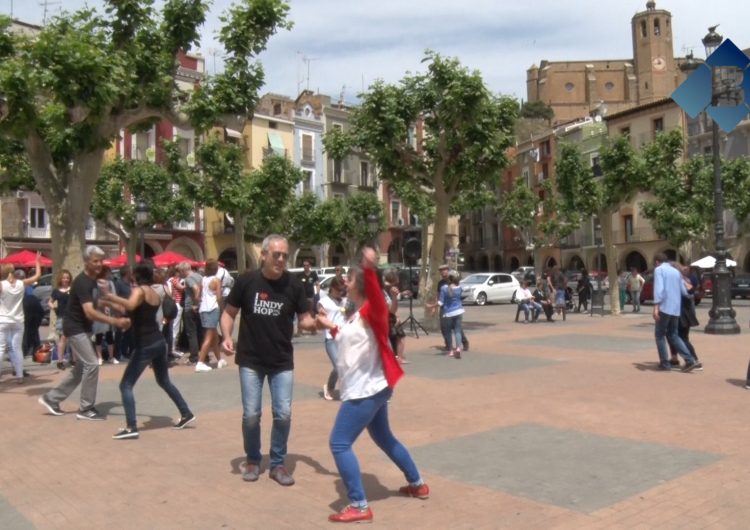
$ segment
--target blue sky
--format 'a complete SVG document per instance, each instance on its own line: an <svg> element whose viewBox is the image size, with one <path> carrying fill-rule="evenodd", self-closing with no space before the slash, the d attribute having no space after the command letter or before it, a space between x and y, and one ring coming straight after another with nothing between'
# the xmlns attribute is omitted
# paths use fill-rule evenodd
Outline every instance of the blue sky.
<svg viewBox="0 0 750 530"><path fill-rule="evenodd" d="M479 69L491 90L526 99L525 77L527 67L542 60L626 59L632 57L630 18L637 12L645 10L645 0L575 0L566 2L546 0L509 1L475 0L471 3L443 0L291 0L290 18L295 22L294 30L275 35L261 58L265 68L267 84L263 92L274 92L293 96L306 87L338 98L341 93L348 102L377 78L396 83L408 71L419 71L424 50L428 48L459 59L469 67ZM709 25L720 24L719 32L742 48L750 47L750 41L743 40L750 17L750 4L733 0L657 0L657 8L672 11L674 54L681 57L689 49L694 49L696 56L704 56L701 41ZM203 35L202 50L209 73L221 66L221 51L213 39L220 13L230 4L230 0L214 0ZM31 23L41 23L44 11L37 0L0 0L0 13L9 14L13 2L14 17ZM47 8L54 15L62 9L74 10L84 5L82 0L63 0ZM102 5L99 0L90 0L88 6Z"/></svg>

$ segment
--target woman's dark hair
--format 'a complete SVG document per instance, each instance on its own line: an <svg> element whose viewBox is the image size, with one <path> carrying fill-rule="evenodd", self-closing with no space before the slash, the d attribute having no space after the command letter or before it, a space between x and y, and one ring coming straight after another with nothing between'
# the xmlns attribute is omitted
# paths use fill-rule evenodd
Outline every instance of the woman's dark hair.
<svg viewBox="0 0 750 530"><path fill-rule="evenodd" d="M149 262L145 261L135 266L133 275L137 285L151 285L153 282L153 265Z"/></svg>

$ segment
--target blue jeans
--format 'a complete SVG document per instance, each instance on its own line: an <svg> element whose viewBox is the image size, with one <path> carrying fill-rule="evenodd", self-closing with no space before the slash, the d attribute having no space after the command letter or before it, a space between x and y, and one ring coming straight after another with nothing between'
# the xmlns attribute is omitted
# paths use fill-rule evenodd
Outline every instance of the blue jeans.
<svg viewBox="0 0 750 530"><path fill-rule="evenodd" d="M137 428L135 400L133 390L135 384L146 368L151 365L158 385L163 389L176 405L182 417L190 416L191 412L189 408L178 389L173 385L169 377L168 370L167 349L165 340L160 340L152 344L144 347L136 346L132 354L129 362L124 372L119 386L126 415L126 423L129 428Z"/></svg>
<svg viewBox="0 0 750 530"><path fill-rule="evenodd" d="M461 347L463 339L462 320L462 314L451 317L442 317L446 322L445 324L448 331L448 340L447 344L450 349L457 349ZM452 342L452 338L455 338L455 343ZM455 346L451 345L455 344Z"/></svg>
<svg viewBox="0 0 750 530"><path fill-rule="evenodd" d="M22 350L23 328L23 324L19 323L5 323L0 325L0 364L4 357L7 347L10 346L10 360L13 366L16 378L23 378L23 354Z"/></svg>
<svg viewBox="0 0 750 530"><path fill-rule="evenodd" d="M667 347L667 341L674 346L677 351L683 358L687 364L693 364L695 360L678 334L678 323L679 317L666 314L659 311L659 319L655 324L655 338L660 361L660 367L670 369L669 358L669 353Z"/></svg>
<svg viewBox="0 0 750 530"><path fill-rule="evenodd" d="M329 375L327 382L327 387L329 391L333 391L335 388L338 379L338 375L336 367L336 363L338 355L337 350L337 345L334 339L325 339L324 345L327 354L332 364L333 368Z"/></svg>
<svg viewBox="0 0 750 530"><path fill-rule="evenodd" d="M392 434L389 424L387 403L392 394L392 388L386 388L377 394L366 398L344 401L339 410L330 437L329 444L339 472L346 488L351 505L360 507L368 504L362 482L358 461L352 449L354 443L366 427L375 444L401 469L410 485L421 481L419 472L407 449Z"/></svg>
<svg viewBox="0 0 750 530"><path fill-rule="evenodd" d="M537 320L542 310L542 305L534 300L526 302L522 302L519 304L525 315L525 320L528 320L529 314L529 309L531 308L533 314L532 315L533 320Z"/></svg>
<svg viewBox="0 0 750 530"><path fill-rule="evenodd" d="M290 431L291 421L291 408L293 393L293 371L289 370L275 373L255 370L240 365L239 370L243 410L242 425L244 448L248 463L260 464L261 460L260 421L261 417L263 381L267 376L271 395L273 420L271 436L270 468L283 465L287 452L287 443Z"/></svg>

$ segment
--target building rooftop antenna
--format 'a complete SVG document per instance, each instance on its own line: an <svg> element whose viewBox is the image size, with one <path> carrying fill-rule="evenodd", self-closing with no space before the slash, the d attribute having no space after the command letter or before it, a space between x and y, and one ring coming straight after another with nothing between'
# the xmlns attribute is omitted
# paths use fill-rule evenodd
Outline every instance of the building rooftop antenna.
<svg viewBox="0 0 750 530"><path fill-rule="evenodd" d="M318 60L318 58L309 57L304 55L302 57L303 62L306 64L306 90L309 90L310 74L310 63L313 61Z"/></svg>
<svg viewBox="0 0 750 530"><path fill-rule="evenodd" d="M43 7L43 25L46 25L47 16L48 12L50 6L59 5L63 4L61 0L42 0L39 4L39 6Z"/></svg>

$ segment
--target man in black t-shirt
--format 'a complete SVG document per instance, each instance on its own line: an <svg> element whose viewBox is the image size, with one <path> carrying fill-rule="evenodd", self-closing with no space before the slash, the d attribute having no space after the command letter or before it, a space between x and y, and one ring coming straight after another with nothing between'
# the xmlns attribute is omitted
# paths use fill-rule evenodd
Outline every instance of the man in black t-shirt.
<svg viewBox="0 0 750 530"><path fill-rule="evenodd" d="M303 272L299 274L299 279L303 286L304 290L309 306L311 314L314 316L316 312L317 304L316 298L319 292L319 279L317 273L311 269L311 264L309 260L303 260ZM300 329L298 326L297 335L302 334ZM316 333L315 329L312 333Z"/></svg>
<svg viewBox="0 0 750 530"><path fill-rule="evenodd" d="M221 320L221 327L224 338L223 347L229 353L236 352L232 332L237 314L241 311L235 362L239 367L243 410L242 429L246 459L242 476L245 481L255 481L259 478L261 457L260 426L263 380L268 378L271 395L273 420L270 453L270 477L283 486L294 485L294 479L284 466L291 421L291 410L293 379L293 319L296 314L301 329L312 331L316 328L301 282L286 271L289 250L286 238L278 235L271 235L263 239L260 270L245 273L239 276L229 294Z"/></svg>
<svg viewBox="0 0 750 530"><path fill-rule="evenodd" d="M97 285L96 279L101 270L104 253L98 246L88 246L84 254L84 270L76 277L71 286L68 304L68 311L63 323L63 332L76 359L74 368L59 385L40 397L38 401L52 414L58 416L64 414L58 404L64 400L81 384L80 408L77 414L77 419L88 420L104 420L103 416L94 408L98 383L98 374L99 368L94 348L91 340L93 320L100 321L122 329L129 329L131 319L122 317L112 317L96 309L94 305L93 293Z"/></svg>

